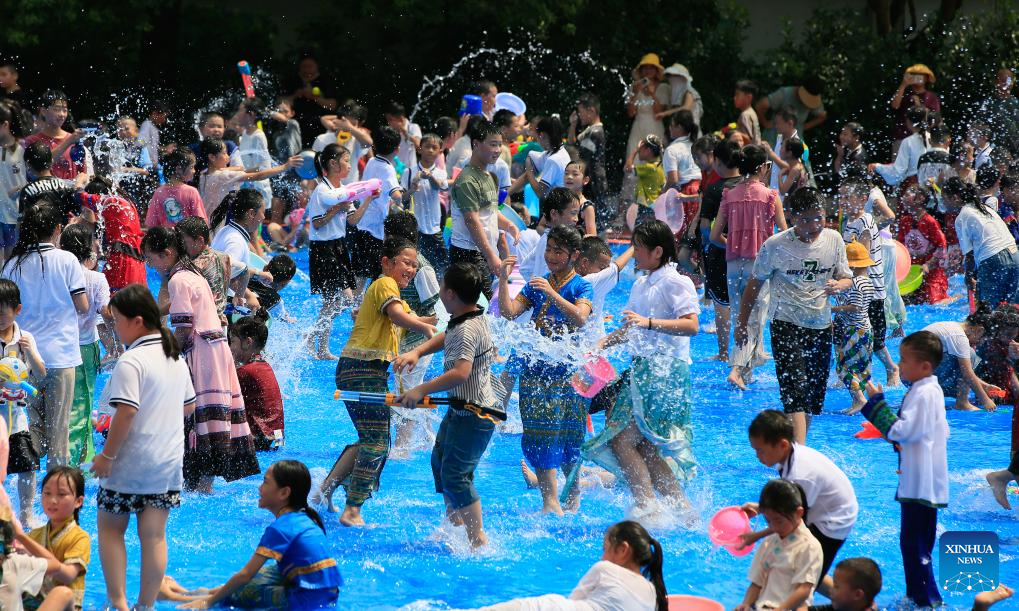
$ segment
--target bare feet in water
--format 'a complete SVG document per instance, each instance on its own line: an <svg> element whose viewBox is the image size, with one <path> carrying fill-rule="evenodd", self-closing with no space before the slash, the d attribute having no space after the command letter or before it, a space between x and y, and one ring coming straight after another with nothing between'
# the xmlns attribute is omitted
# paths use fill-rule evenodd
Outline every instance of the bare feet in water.
<svg viewBox="0 0 1019 611"><path fill-rule="evenodd" d="M361 515L360 507L355 507L347 505L345 508L339 519L341 525L349 527L352 526L364 526L365 522Z"/></svg>
<svg viewBox="0 0 1019 611"><path fill-rule="evenodd" d="M528 467L525 460L520 460L522 474L527 488L530 489L538 488L538 482L536 474Z"/></svg>
<svg viewBox="0 0 1019 611"><path fill-rule="evenodd" d="M886 388L896 387L901 384L899 369L897 366L892 370L887 371L887 379Z"/></svg>
<svg viewBox="0 0 1019 611"><path fill-rule="evenodd" d="M748 390L744 380L743 376L741 376L737 369L733 369L730 373L727 378L727 382L734 386L738 389L744 391Z"/></svg>
<svg viewBox="0 0 1019 611"><path fill-rule="evenodd" d="M964 402L956 401L954 409L961 411L980 411L980 409L975 406L968 401Z"/></svg>
<svg viewBox="0 0 1019 611"><path fill-rule="evenodd" d="M973 611L987 611L990 607L996 603L1009 598L1013 595L1013 589L1003 584L1000 584L995 590L982 592L976 595L973 607Z"/></svg>
<svg viewBox="0 0 1019 611"><path fill-rule="evenodd" d="M1012 509L1007 497L1007 485L1016 477L1006 469L988 473L985 477L992 490L995 499L1004 509L1008 510Z"/></svg>

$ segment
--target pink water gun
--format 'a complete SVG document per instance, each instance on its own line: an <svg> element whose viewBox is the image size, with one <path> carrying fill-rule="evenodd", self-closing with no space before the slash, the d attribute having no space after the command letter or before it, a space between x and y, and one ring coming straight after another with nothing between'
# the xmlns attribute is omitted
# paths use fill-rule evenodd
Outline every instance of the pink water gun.
<svg viewBox="0 0 1019 611"><path fill-rule="evenodd" d="M381 190L381 180L377 179L368 179L370 180L355 182L345 186L345 188L348 192L348 197L341 201L352 201L354 200L363 201L368 198L379 194Z"/></svg>

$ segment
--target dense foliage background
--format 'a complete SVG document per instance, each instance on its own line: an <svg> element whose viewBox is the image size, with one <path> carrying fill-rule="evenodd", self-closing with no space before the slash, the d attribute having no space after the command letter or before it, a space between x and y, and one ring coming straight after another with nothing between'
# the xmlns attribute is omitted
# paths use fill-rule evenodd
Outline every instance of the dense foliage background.
<svg viewBox="0 0 1019 611"><path fill-rule="evenodd" d="M0 0L5 23L0 30L0 50L22 65L22 85L34 92L58 86L70 93L75 117L104 117L120 111L142 116L149 100L165 99L176 109L170 131L181 140L192 140L195 111L208 108L230 109L241 96L235 63L243 58L256 67L256 89L267 98L280 92L279 79L293 75L299 51L313 50L341 99L355 98L367 105L375 123L382 103L394 98L412 108L424 92L415 120L427 127L437 116L452 114L468 82L485 77L526 99L530 114L557 112L566 120L578 93L588 89L599 93L616 163L620 162L629 124L621 103L634 64L644 52L657 52L666 65L678 61L688 66L705 101L704 127L714 129L733 119L732 84L739 78L754 78L764 93L816 71L827 80L828 123L808 135L817 162L827 157L839 125L853 119L868 127L874 150L884 154L892 117L887 105L905 66L922 61L934 70L948 123L961 132L975 103L989 96L996 68L1019 65L1019 13L1012 3L1001 3L992 11L967 16L957 13L962 0L945 0L933 15L915 15L911 1L861 0L859 11L818 10L804 17L795 37L791 27L774 34L775 48L745 57L741 50L744 34L753 26L744 10L730 0L702 0L629 2L625 0L525 0L473 3L440 0L385 0L336 2L308 8L300 19L277 14L276 5L176 0L134 0L130 13L101 0ZM426 86L426 80L447 74L460 61L449 77Z"/></svg>

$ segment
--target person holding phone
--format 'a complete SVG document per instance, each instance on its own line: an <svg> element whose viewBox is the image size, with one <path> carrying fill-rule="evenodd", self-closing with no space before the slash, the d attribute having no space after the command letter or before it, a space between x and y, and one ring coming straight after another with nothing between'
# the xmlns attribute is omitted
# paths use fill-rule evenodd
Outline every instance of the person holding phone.
<svg viewBox="0 0 1019 611"><path fill-rule="evenodd" d="M914 107L925 107L930 111L940 112L941 102L938 95L926 88L936 81L934 73L925 64L916 64L907 68L904 73L903 78L891 100L890 104L895 114L895 122L892 135L893 141L892 155L896 155L903 140L913 134L907 124L907 111Z"/></svg>

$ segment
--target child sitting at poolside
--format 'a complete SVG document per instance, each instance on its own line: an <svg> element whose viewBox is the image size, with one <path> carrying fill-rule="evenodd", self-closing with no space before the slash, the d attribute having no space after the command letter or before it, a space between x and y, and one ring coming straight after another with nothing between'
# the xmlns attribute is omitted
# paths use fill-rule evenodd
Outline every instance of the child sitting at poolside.
<svg viewBox="0 0 1019 611"><path fill-rule="evenodd" d="M907 597L919 607L941 606L942 601L933 572L932 552L937 536L937 509L947 507L948 497L947 439L950 433L945 414L944 396L935 373L942 359L942 341L932 332L924 330L909 335L901 342L899 365L902 379L912 384L896 414L885 402L881 386L867 385L868 401L862 411L887 440L893 443L899 455L899 482L895 498L900 503L901 515L900 547L905 575Z"/></svg>
<svg viewBox="0 0 1019 611"><path fill-rule="evenodd" d="M663 577L663 551L660 543L649 535L646 529L635 521L622 521L608 528L604 537L602 559L589 570L567 598L557 594L517 599L482 608L477 611L585 611L593 609L636 611L667 611L669 607L667 592Z"/></svg>
<svg viewBox="0 0 1019 611"><path fill-rule="evenodd" d="M835 567L832 590L830 596L832 604L824 605L815 605L808 607L808 611L867 611L874 608L875 599L882 587L882 576L879 566L869 558L857 557L843 560Z"/></svg>
<svg viewBox="0 0 1019 611"><path fill-rule="evenodd" d="M447 269L439 296L451 316L447 330L401 355L394 363L395 371L420 367L422 357L444 350L444 374L426 383L415 386L402 394L397 400L409 409L415 408L424 396L447 390L451 398L462 400L470 404L498 409L498 401L492 388L491 365L496 353L487 318L477 304L483 286L479 269L464 262L456 262ZM486 545L488 540L483 528L481 501L473 482L475 470L490 441L495 428L494 419L450 406L443 418L432 453L432 470L437 492L443 494L448 517L452 524L465 526L472 547Z"/></svg>
<svg viewBox="0 0 1019 611"><path fill-rule="evenodd" d="M285 444L284 430L284 406L278 382L271 366L262 356L268 337L268 330L262 318L256 315L243 317L232 324L229 330L229 346L237 367L237 376L244 402L246 415L256 451L277 450Z"/></svg>
<svg viewBox="0 0 1019 611"><path fill-rule="evenodd" d="M868 312L875 291L869 275L870 268L876 264L870 257L866 246L853 240L845 246L849 267L853 273L852 286L847 290L834 295L832 331L836 355L836 371L852 398L852 406L843 413L854 414L860 410L865 402L862 389L870 379L872 330Z"/></svg>
<svg viewBox="0 0 1019 611"><path fill-rule="evenodd" d="M847 476L827 456L810 447L794 443L794 431L791 421L782 411L769 409L761 412L751 422L748 433L750 443L762 464L777 469L782 479L796 483L803 489L809 512L804 518L810 532L821 544L823 557L817 591L832 598L832 580L826 576L837 553L848 537L857 519L858 505L854 489ZM775 532L770 528L741 536L745 543L750 544ZM745 503L742 508L751 518L761 512L757 503Z"/></svg>
<svg viewBox="0 0 1019 611"><path fill-rule="evenodd" d="M163 581L160 595L176 600L191 599L182 609L208 609L222 602L239 607L282 608L298 611L335 607L342 579L325 534L325 527L315 510L308 506L308 496L311 486L311 478L307 467L299 461L284 460L275 463L266 470L259 491L258 506L271 512L276 518L266 529L257 547L248 562L222 586L209 590L207 595L191 597L166 596L174 591L172 580ZM275 566L264 566L269 559L277 561Z"/></svg>
<svg viewBox="0 0 1019 611"><path fill-rule="evenodd" d="M381 263L384 273L369 286L336 369L336 385L338 390L385 393L388 389L389 366L398 353L400 329L419 331L429 338L435 334L435 327L426 320L414 315L400 296L400 291L411 283L417 269L417 251L413 243L396 238L384 242ZM345 401L346 408L358 434L357 442L346 447L338 458L316 496L322 495L330 511L335 511L331 496L338 485L344 485L347 490L347 501L339 522L345 526L364 525L360 508L376 489L389 452L391 413L390 406L356 401Z"/></svg>
<svg viewBox="0 0 1019 611"><path fill-rule="evenodd" d="M812 603L812 594L820 579L820 571L823 561L823 548L804 523L807 505L804 491L799 484L785 480L771 480L761 490L758 506L773 533L765 538L755 553L749 573L750 584L740 605L736 607L736 611L749 611L753 609L796 609Z"/></svg>

